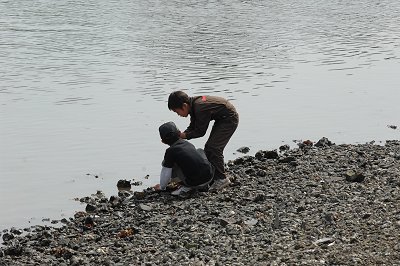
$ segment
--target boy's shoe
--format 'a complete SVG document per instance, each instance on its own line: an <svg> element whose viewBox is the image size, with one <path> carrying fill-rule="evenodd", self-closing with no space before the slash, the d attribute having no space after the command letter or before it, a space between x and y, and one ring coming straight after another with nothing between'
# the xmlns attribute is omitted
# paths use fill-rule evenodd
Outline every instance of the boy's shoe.
<svg viewBox="0 0 400 266"><path fill-rule="evenodd" d="M177 196L182 194L190 192L193 189L189 187L181 186L180 188L172 192L171 191L171 195Z"/></svg>
<svg viewBox="0 0 400 266"><path fill-rule="evenodd" d="M211 186L209 190L210 191L215 191L220 190L230 185L231 183L229 179L227 178L223 179L219 179L215 180L213 184Z"/></svg>

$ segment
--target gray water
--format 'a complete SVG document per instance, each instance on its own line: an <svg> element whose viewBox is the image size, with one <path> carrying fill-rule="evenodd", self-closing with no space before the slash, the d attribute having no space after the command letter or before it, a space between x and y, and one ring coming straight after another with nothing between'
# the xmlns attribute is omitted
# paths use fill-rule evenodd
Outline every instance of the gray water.
<svg viewBox="0 0 400 266"><path fill-rule="evenodd" d="M241 1L233 0L208 1L68 0L0 0L0 196L0 230L14 225L19 227L41 223L44 218L57 219L69 216L85 207L73 200L101 190L109 196L117 193L116 184L119 179L133 179L144 182L140 189L156 183L165 146L160 142L157 130L161 123L172 120L183 130L190 122L169 111L166 102L169 92L183 88L189 95L208 94L223 96L231 100L240 113L240 126L225 150L226 160L239 156L235 149L249 145L252 154L261 149L275 149L286 143L295 148L294 140L309 139L315 141L324 136L336 143L361 143L374 140L399 139L400 130L389 129L388 125L400 125L400 74L400 2L396 0L314 0ZM192 141L197 147L203 146L207 137Z"/></svg>

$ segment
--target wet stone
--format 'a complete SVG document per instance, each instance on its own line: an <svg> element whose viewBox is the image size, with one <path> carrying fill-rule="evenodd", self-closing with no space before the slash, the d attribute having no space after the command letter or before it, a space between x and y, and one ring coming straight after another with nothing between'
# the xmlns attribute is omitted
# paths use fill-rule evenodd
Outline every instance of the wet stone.
<svg viewBox="0 0 400 266"><path fill-rule="evenodd" d="M317 147L328 147L333 145L335 144L331 142L328 138L324 137L320 139L315 145Z"/></svg>
<svg viewBox="0 0 400 266"><path fill-rule="evenodd" d="M13 234L9 233L4 233L2 237L3 241L6 242L11 240L15 238L15 236Z"/></svg>
<svg viewBox="0 0 400 266"><path fill-rule="evenodd" d="M277 159L279 156L276 150L272 151L267 151L264 153L264 157L267 159Z"/></svg>
<svg viewBox="0 0 400 266"><path fill-rule="evenodd" d="M95 223L93 217L88 216L88 217L85 218L83 222L83 225L87 227L94 227Z"/></svg>
<svg viewBox="0 0 400 266"><path fill-rule="evenodd" d="M284 145L283 145L279 147L279 151L282 152L290 150L290 146L286 144Z"/></svg>
<svg viewBox="0 0 400 266"><path fill-rule="evenodd" d="M125 180L125 179L123 180L118 180L117 184L117 188L120 189L131 189L131 184L129 180Z"/></svg>
<svg viewBox="0 0 400 266"><path fill-rule="evenodd" d="M261 177L265 177L267 174L265 170L260 170L258 171L257 172L257 176Z"/></svg>
<svg viewBox="0 0 400 266"><path fill-rule="evenodd" d="M22 230L14 228L13 226L10 230L10 234L11 233L15 235L20 235L24 232Z"/></svg>
<svg viewBox="0 0 400 266"><path fill-rule="evenodd" d="M95 212L97 209L97 207L91 204L87 204L86 208L85 209L86 212Z"/></svg>
<svg viewBox="0 0 400 266"><path fill-rule="evenodd" d="M246 154L247 153L251 150L250 149L249 147L242 147L237 149L238 152Z"/></svg>

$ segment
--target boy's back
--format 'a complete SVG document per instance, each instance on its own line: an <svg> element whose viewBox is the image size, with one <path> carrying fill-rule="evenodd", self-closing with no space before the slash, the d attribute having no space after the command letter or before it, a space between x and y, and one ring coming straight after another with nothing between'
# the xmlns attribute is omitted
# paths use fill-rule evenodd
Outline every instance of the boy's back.
<svg viewBox="0 0 400 266"><path fill-rule="evenodd" d="M195 149L194 145L182 139L179 139L166 150L164 158L163 166L169 168L173 168L175 164L181 169L183 173L185 178L185 182L190 186L196 186L204 183L210 180L213 174L213 168L210 162Z"/></svg>
<svg viewBox="0 0 400 266"><path fill-rule="evenodd" d="M190 104L191 108L190 113L190 120L191 122L187 130L185 131L187 139L195 138L203 136L206 132L211 120L219 121L225 119L233 118L237 116L237 113L235 108L230 102L225 99L221 97L215 96L198 96L196 97L190 97Z"/></svg>

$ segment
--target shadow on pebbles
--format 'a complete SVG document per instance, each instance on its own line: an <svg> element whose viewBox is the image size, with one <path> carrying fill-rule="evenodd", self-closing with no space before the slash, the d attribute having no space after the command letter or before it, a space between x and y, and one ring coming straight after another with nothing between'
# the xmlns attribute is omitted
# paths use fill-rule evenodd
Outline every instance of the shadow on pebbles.
<svg viewBox="0 0 400 266"><path fill-rule="evenodd" d="M219 193L197 192L180 197L173 197L167 192L158 193L148 189L142 192L121 191L118 195L107 198L100 192L80 200L87 203L86 212L77 212L73 218L61 220L63 227L35 226L24 230L12 229L1 233L5 244L0 250L0 265L383 265L400 265L400 141L387 141L384 146L371 143L358 145L335 145L324 137L314 145L311 141L302 142L295 148L282 147L276 151L259 151L253 156L243 156L227 163L228 171L233 182L230 187Z"/></svg>

